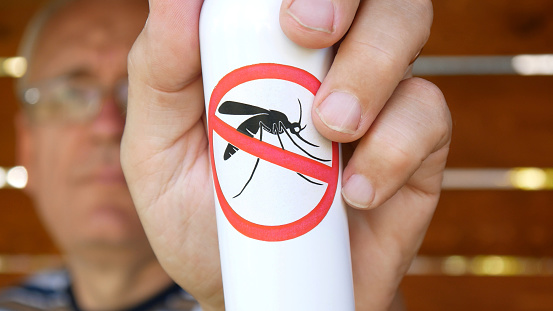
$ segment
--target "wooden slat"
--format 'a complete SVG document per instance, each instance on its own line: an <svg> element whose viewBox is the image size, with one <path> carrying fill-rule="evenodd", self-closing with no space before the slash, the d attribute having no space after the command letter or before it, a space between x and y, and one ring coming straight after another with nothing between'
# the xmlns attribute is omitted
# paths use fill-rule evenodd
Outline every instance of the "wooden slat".
<svg viewBox="0 0 553 311"><path fill-rule="evenodd" d="M553 191L538 191L534 192L516 191L444 191L421 248L421 254L434 256L495 254L502 255L537 256L553 256L553 226L551 225L553 217Z"/></svg>
<svg viewBox="0 0 553 311"><path fill-rule="evenodd" d="M448 167L444 172L442 184L442 190L520 190L553 190L553 168L520 167L514 168L454 168Z"/></svg>
<svg viewBox="0 0 553 311"><path fill-rule="evenodd" d="M35 12L46 0L2 0L0 3L0 56L7 57L17 55L17 48L27 22L32 17ZM15 98L13 90L13 80L9 78L0 78L0 93L2 97L1 103L0 124L0 166L10 166L15 164L14 149L15 151L13 123L13 116L18 104ZM0 202L3 202L3 197L0 193Z"/></svg>
<svg viewBox="0 0 553 311"><path fill-rule="evenodd" d="M434 0L433 4L434 8L434 20L431 37L424 49L424 54L431 55L472 55L546 53L552 53L552 44L550 38L553 38L553 2L549 0L534 0L530 1L518 0L513 1L497 0L457 0L453 1L445 0Z"/></svg>
<svg viewBox="0 0 553 311"><path fill-rule="evenodd" d="M466 256L457 255L443 256L426 256L420 254L416 256L408 270L407 275L412 276L466 276L489 277L553 277L553 257L526 257L507 255L488 255ZM52 265L49 261L47 266L52 267Z"/></svg>
<svg viewBox="0 0 553 311"><path fill-rule="evenodd" d="M448 163L449 167L506 167L529 166L549 167L553 165L553 110L553 76L501 76L495 77L481 76L463 77L433 77L429 79L441 88L448 102L453 117L453 138Z"/></svg>
<svg viewBox="0 0 553 311"><path fill-rule="evenodd" d="M407 276L401 286L408 311L464 311L469 310L502 311L538 311L553 310L553 300L550 295L553 291L553 277L429 277Z"/></svg>
<svg viewBox="0 0 553 311"><path fill-rule="evenodd" d="M46 252L55 252L55 248L45 231L32 207L30 200L20 191L12 189L13 190L0 190L0 210L2 217L0 217L0 253L21 253L38 254ZM16 54L18 44L26 23L38 6L40 1L29 0L21 1L3 1L0 5L0 56L12 56ZM18 105L13 92L13 80L8 78L0 78L0 94L2 95L0 119L0 166L12 166L16 164L15 155L15 148L14 115ZM21 275L0 275L0 285L10 284L19 279Z"/></svg>
<svg viewBox="0 0 553 311"><path fill-rule="evenodd" d="M26 275L14 274L0 274L0 289L1 289L8 286L18 284L25 276Z"/></svg>
<svg viewBox="0 0 553 311"><path fill-rule="evenodd" d="M2 216L0 218L0 253L27 254L33 254L56 253L56 248L50 239L32 207L30 200L20 190L12 189L4 189L0 191L0 211Z"/></svg>
<svg viewBox="0 0 553 311"><path fill-rule="evenodd" d="M0 166L11 166L15 165L15 141L14 118L15 113L18 108L18 105L15 98L12 79L6 78L0 78L0 92L2 100L0 102L0 158Z"/></svg>
<svg viewBox="0 0 553 311"><path fill-rule="evenodd" d="M23 32L25 26L27 22L44 1L40 0L32 0L10 1L3 0L0 4L0 56L12 56L16 53L18 44Z"/></svg>

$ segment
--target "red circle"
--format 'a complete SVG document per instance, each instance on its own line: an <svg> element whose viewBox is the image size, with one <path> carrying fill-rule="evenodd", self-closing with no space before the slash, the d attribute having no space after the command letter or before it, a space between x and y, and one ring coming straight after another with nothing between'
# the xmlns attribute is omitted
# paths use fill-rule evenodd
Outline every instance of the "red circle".
<svg viewBox="0 0 553 311"><path fill-rule="evenodd" d="M269 226L257 224L247 220L234 211L224 196L221 189L217 175L214 158L213 143L214 122L223 122L215 116L215 112L224 95L235 87L249 81L263 79L277 79L289 81L305 88L315 95L321 83L318 79L308 72L298 68L279 64L266 63L247 66L234 70L222 78L212 92L208 112L208 125L211 163L216 193L223 213L234 228L243 234L251 238L266 241L283 241L298 237L312 230L323 220L331 206L335 195L339 173L339 148L337 142L332 142L332 163L329 180L324 180L329 185L320 201L308 214L293 222L281 225Z"/></svg>

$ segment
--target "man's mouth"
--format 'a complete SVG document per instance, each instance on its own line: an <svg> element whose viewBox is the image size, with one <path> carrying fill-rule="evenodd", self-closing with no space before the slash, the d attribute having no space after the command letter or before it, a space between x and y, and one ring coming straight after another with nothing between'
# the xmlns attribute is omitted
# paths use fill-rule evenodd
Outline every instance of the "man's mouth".
<svg viewBox="0 0 553 311"><path fill-rule="evenodd" d="M107 167L105 168L96 169L89 173L84 175L77 179L77 182L84 183L95 183L109 185L126 184L125 178L121 169Z"/></svg>

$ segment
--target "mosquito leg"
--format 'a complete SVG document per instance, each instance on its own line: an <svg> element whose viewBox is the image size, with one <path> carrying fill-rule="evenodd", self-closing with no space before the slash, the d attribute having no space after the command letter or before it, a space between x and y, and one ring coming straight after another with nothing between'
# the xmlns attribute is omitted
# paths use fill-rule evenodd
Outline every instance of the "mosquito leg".
<svg viewBox="0 0 553 311"><path fill-rule="evenodd" d="M282 149L285 150L284 145L283 147L283 143L282 141L279 133L277 129L276 134L277 136Z"/></svg>
<svg viewBox="0 0 553 311"><path fill-rule="evenodd" d="M242 194L242 193L245 189L249 183L252 179L259 162L259 160L261 159L257 158L255 165L250 176L248 180L240 192L232 198L235 198Z"/></svg>
<svg viewBox="0 0 553 311"><path fill-rule="evenodd" d="M331 160L322 159L314 156L309 153L297 144L295 141L288 132L289 131L284 131L290 139L294 144L297 147L301 150L307 155L312 158L322 162L328 162Z"/></svg>
<svg viewBox="0 0 553 311"><path fill-rule="evenodd" d="M298 138L307 144L312 146L315 147L319 147L319 146L307 141L307 140L304 139L299 133L299 132L295 134Z"/></svg>
<svg viewBox="0 0 553 311"><path fill-rule="evenodd" d="M323 185L324 184L320 183L313 181L309 179L303 175L299 173L296 172L298 175L307 181L313 184L319 185Z"/></svg>
<svg viewBox="0 0 553 311"><path fill-rule="evenodd" d="M297 172L296 172L298 175L307 181L314 184L318 185L322 185L324 184L313 181L301 174ZM285 149L283 145L282 141L277 131L277 136L281 145L282 149L285 150ZM286 130L283 131L286 132ZM291 138L290 135L289 137Z"/></svg>
<svg viewBox="0 0 553 311"><path fill-rule="evenodd" d="M258 165L260 160L258 157L257 159L251 174L249 178L245 184L240 192L232 198L235 198L242 194L245 189L252 179ZM262 141L262 136L263 130L260 130L260 141Z"/></svg>

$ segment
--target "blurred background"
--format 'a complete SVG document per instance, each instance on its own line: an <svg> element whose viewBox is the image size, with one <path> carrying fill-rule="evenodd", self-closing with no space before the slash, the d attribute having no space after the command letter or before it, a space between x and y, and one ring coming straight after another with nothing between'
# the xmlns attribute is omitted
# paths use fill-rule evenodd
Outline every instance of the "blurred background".
<svg viewBox="0 0 553 311"><path fill-rule="evenodd" d="M432 35L415 66L415 73L437 84L444 92L452 113L454 130L442 197L419 254L402 284L405 300L409 310L553 310L553 180L553 0L458 0L452 1L436 0ZM25 171L15 163L13 117L18 105L13 90L14 79L24 73L24 62L15 57L16 48L26 23L43 0L0 0L0 287L5 286L38 269L55 266L60 262L58 253L39 221L29 200L22 191L26 181Z"/></svg>

